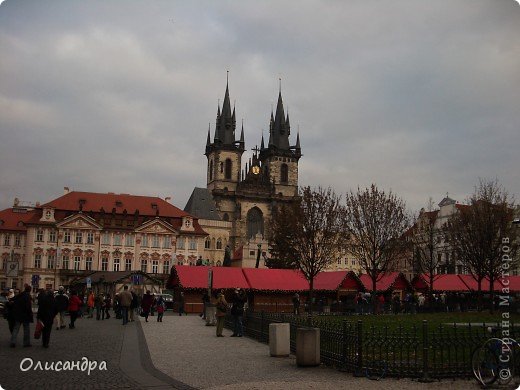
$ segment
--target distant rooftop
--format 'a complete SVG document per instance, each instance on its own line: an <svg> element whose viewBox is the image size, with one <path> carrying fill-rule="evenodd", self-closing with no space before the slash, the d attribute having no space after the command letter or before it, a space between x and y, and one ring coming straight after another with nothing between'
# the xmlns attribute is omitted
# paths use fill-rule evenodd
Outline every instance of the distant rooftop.
<svg viewBox="0 0 520 390"><path fill-rule="evenodd" d="M195 187L184 209L184 211L200 219L217 220L222 220L217 210L216 204L213 198L211 193L208 189Z"/></svg>

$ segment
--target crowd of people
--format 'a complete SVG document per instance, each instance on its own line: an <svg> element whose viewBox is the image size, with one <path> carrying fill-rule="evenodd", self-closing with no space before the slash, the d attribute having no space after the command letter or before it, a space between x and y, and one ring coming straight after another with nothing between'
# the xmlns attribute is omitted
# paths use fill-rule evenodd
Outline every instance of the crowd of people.
<svg viewBox="0 0 520 390"><path fill-rule="evenodd" d="M90 290L83 296L79 296L75 290L66 291L61 285L56 292L40 289L34 298L31 286L25 285L23 291L13 289L9 290L3 314L8 323L9 330L11 334L10 347L16 348L19 331L23 327L23 347L31 347L31 324L35 324L35 338L41 338L43 347L48 349L53 326L58 331L67 328L66 316L67 312L69 317L68 329L76 329L76 320L81 317L86 318L96 318L96 320L103 320L111 318L110 311L113 310L116 319L121 319L123 325L135 320L136 312L144 318L147 323L149 316L157 312L157 322L162 322L166 306L163 296L156 297L149 290L141 297L125 285L120 293L116 294L113 300L109 293L100 293L96 294ZM36 322L33 311L33 300L37 305Z"/></svg>

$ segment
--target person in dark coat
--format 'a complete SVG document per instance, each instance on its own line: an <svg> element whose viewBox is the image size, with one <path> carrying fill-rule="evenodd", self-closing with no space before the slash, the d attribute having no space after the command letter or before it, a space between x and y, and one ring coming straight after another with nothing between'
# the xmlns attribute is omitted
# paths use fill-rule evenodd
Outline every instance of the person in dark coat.
<svg viewBox="0 0 520 390"><path fill-rule="evenodd" d="M12 334L14 328L15 322L13 307L14 303L15 296L19 294L19 290L18 289L16 295L13 289L10 289L7 298L8 300L5 305L4 312L4 317L7 319L10 333Z"/></svg>
<svg viewBox="0 0 520 390"><path fill-rule="evenodd" d="M68 296L65 294L65 290L63 286L59 286L58 293L55 298L55 304L57 313L56 316L56 330L62 329L66 327L65 322L65 312L68 308L69 300Z"/></svg>
<svg viewBox="0 0 520 390"><path fill-rule="evenodd" d="M37 319L41 321L44 326L42 330L42 344L44 348L48 348L49 344L52 327L54 318L57 312L56 303L52 291L48 290L40 294L38 298L38 306Z"/></svg>
<svg viewBox="0 0 520 390"><path fill-rule="evenodd" d="M132 297L129 314L129 321L133 322L134 320L135 310L137 309L138 305L138 299L137 294L133 291L131 291Z"/></svg>
<svg viewBox="0 0 520 390"><path fill-rule="evenodd" d="M185 299L184 294L185 293L181 292L179 298L179 316L181 316L183 314L187 315L187 313L185 311Z"/></svg>
<svg viewBox="0 0 520 390"><path fill-rule="evenodd" d="M148 322L148 318L152 305L153 307L154 302L154 298L148 290L144 295L142 299L141 304L142 312L145 318L145 322Z"/></svg>
<svg viewBox="0 0 520 390"><path fill-rule="evenodd" d="M232 337L243 337L243 323L244 307L246 300L246 296L240 288L237 288L234 293L232 300L231 314L233 317L233 322L234 324Z"/></svg>
<svg viewBox="0 0 520 390"><path fill-rule="evenodd" d="M13 308L13 312L15 323L11 337L11 341L10 345L13 349L16 345L16 342L19 330L22 325L24 330L23 345L25 347L31 347L30 338L30 325L33 321L32 304L32 299L30 294L31 288L29 285L25 285L24 292L21 293L14 298Z"/></svg>

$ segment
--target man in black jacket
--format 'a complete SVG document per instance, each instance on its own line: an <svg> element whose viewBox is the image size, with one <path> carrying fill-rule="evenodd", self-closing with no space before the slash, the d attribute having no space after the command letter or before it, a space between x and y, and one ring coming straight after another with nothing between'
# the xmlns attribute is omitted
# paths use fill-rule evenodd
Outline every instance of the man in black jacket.
<svg viewBox="0 0 520 390"><path fill-rule="evenodd" d="M31 347L30 340L30 328L29 324L33 322L32 303L32 299L30 295L31 289L30 285L25 285L24 292L21 293L14 298L13 307L13 312L15 323L11 337L10 347L14 348L16 345L17 336L21 326L23 325L24 330L23 347Z"/></svg>
<svg viewBox="0 0 520 390"><path fill-rule="evenodd" d="M55 305L57 314L56 315L57 326L56 328L57 330L62 329L66 327L65 322L65 312L68 307L69 299L67 295L65 294L65 290L63 286L59 286L58 293L55 298Z"/></svg>
<svg viewBox="0 0 520 390"><path fill-rule="evenodd" d="M42 332L42 343L44 348L48 348L50 339L50 336L53 324L53 320L56 314L56 310L55 299L53 295L52 291L48 290L40 294L38 298L38 306L37 319L41 321L44 326Z"/></svg>

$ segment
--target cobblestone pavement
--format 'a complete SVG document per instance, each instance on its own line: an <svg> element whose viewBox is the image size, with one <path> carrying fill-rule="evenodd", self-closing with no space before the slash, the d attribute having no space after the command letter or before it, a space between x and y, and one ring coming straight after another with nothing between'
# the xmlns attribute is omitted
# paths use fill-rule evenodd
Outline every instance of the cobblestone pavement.
<svg viewBox="0 0 520 390"><path fill-rule="evenodd" d="M0 319L0 385L6 390L23 389L106 389L116 388L137 389L143 388L138 382L128 377L120 368L120 359L124 336L123 327L120 320L116 320L112 317L103 321L87 318L81 318L77 320L75 329L52 330L49 349L42 348L41 340L32 339L35 324L31 324L32 348L22 348L22 328L20 331L16 348L9 348L10 335L6 319ZM102 371L95 369L87 376L87 372L77 371L54 371L30 370L22 372L20 368L21 361L25 358L32 358L34 363L41 360L42 364L60 361L80 361L84 356L91 361L106 361L107 369ZM136 327L137 323L132 323L124 327Z"/></svg>
<svg viewBox="0 0 520 390"><path fill-rule="evenodd" d="M269 347L252 339L227 337L219 338L215 337L215 327L206 327L199 316L166 316L161 324L152 319L148 324L141 320L141 324L153 364L156 368L171 377L193 388L217 390L262 389L276 390L301 389L357 389L444 389L448 386L454 389L479 389L475 380L439 381L425 384L407 379L398 380L389 378L378 381L372 381L365 378L357 378L350 374L323 366L307 368L297 368L294 355L286 358L269 357ZM232 333L226 329L223 333L228 336Z"/></svg>

